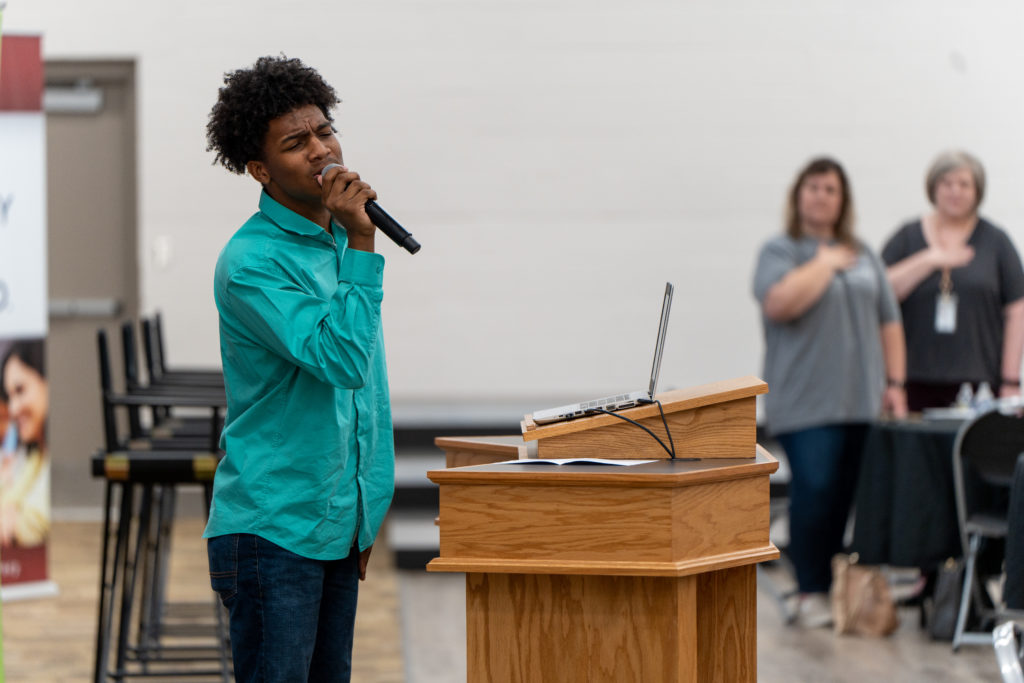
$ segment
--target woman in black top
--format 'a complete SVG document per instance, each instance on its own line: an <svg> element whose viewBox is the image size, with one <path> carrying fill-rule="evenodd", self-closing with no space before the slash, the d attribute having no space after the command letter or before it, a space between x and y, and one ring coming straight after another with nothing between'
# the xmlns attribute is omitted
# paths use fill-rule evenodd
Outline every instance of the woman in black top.
<svg viewBox="0 0 1024 683"><path fill-rule="evenodd" d="M882 257L888 267L888 276L901 305L907 345L907 400L910 411L951 405L962 382L971 382L975 389L985 381L1001 396L1019 395L1022 352L1024 348L1024 277L1020 257L1006 233L978 215L978 207L984 195L985 177L981 163L971 155L960 151L941 154L928 171L925 188L935 210L900 228L883 248Z"/></svg>

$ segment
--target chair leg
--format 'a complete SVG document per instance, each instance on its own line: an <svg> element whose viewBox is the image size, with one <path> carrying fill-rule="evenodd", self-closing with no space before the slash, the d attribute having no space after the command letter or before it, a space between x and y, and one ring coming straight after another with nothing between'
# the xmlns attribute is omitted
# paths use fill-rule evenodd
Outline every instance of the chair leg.
<svg viewBox="0 0 1024 683"><path fill-rule="evenodd" d="M144 665L147 661L160 659L160 643L162 636L164 591L166 579L166 566L164 541L169 533L170 526L167 515L168 501L168 491L173 491L173 485L159 485L154 487L154 498L151 504L156 514L140 537L146 541L142 557L140 606L137 641L138 658Z"/></svg>
<svg viewBox="0 0 1024 683"><path fill-rule="evenodd" d="M141 565L137 573L141 578L141 584L139 598L139 609L136 640L136 656L142 664L142 671L147 671L147 664L157 649L151 634L152 612L152 603L151 596L154 590L152 585L154 548L156 544L155 535L152 530L152 523L150 519L145 529L141 528L141 519L138 539ZM159 505L155 502L150 505Z"/></svg>
<svg viewBox="0 0 1024 683"><path fill-rule="evenodd" d="M150 634L155 643L159 643L163 637L164 618L167 612L166 603L167 584L170 573L169 564L171 549L173 523L176 507L176 489L174 485L165 485L160 488L156 539L153 551L153 590L150 599L152 620L150 624Z"/></svg>
<svg viewBox="0 0 1024 683"><path fill-rule="evenodd" d="M111 520L111 508L113 483L108 479L105 485L103 535L97 623L96 646L94 668L94 683L101 683L106 680L112 627L113 609L116 593L119 560L122 549L120 527L115 541L114 558L110 558ZM122 487L121 504L121 519L128 519L124 514L124 491Z"/></svg>
<svg viewBox="0 0 1024 683"><path fill-rule="evenodd" d="M130 532L133 504L133 485L126 483L119 483L120 492L119 515L117 525L115 546L113 556L110 560L110 581L105 583L105 595L101 584L100 615L100 627L97 637L97 652L95 672L96 683L102 683L112 675L109 670L110 649L113 637L114 616L117 609L119 585L123 592L130 541ZM110 536L109 506L105 514L105 547ZM120 679L123 673L123 663L119 657L118 668L113 677ZM112 485L108 479L108 495ZM108 559L105 554L104 564Z"/></svg>
<svg viewBox="0 0 1024 683"><path fill-rule="evenodd" d="M137 538L133 552L125 552L122 591L121 616L119 622L119 632L117 662L118 675L124 675L129 654L129 636L131 629L131 619L136 593L136 587L140 571L141 554L145 545L151 517L152 499L152 484L144 484L141 500L136 531Z"/></svg>
<svg viewBox="0 0 1024 683"><path fill-rule="evenodd" d="M974 534L969 537L968 550L965 566L961 598L952 644L953 653L958 650L964 639L964 633L971 606L971 597L974 589L973 585L975 581L975 563L980 548L981 536Z"/></svg>

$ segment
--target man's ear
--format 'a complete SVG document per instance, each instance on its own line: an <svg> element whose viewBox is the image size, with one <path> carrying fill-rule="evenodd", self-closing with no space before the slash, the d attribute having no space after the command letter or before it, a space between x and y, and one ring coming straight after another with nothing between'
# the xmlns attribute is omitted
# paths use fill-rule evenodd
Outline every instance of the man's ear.
<svg viewBox="0 0 1024 683"><path fill-rule="evenodd" d="M254 160L247 162L246 167L249 174L262 185L266 185L270 179L270 175L265 164L261 161Z"/></svg>

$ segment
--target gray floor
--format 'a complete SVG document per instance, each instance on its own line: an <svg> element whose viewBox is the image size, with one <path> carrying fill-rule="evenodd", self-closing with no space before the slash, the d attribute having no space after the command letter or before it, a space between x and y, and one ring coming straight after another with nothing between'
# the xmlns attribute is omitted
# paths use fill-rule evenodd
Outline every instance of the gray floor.
<svg viewBox="0 0 1024 683"><path fill-rule="evenodd" d="M949 683L1001 680L991 647L967 646L954 655L948 643L932 643L917 625L917 611L912 609L901 609L901 628L890 638L835 637L829 629L804 630L783 625L781 612L769 590L758 589L758 680L762 682L806 683L884 681ZM401 571L399 577L404 653L408 683L457 683L465 680L465 597L463 576L409 571ZM770 568L766 574L772 585L786 589L786 573Z"/></svg>

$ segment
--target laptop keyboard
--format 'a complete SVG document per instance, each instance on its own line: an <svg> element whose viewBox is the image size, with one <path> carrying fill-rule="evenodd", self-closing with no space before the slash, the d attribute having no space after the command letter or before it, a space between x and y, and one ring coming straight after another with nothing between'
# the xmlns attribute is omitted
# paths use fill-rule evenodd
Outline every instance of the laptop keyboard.
<svg viewBox="0 0 1024 683"><path fill-rule="evenodd" d="M621 394L551 409L534 413L534 417L540 422L544 422L585 416L600 410L614 411L635 406L643 402L643 398L637 399L632 398L630 394Z"/></svg>
<svg viewBox="0 0 1024 683"><path fill-rule="evenodd" d="M610 405L615 405L622 401L628 400L628 395L622 393L622 395L607 397L581 404L582 409L589 410L595 408L603 408Z"/></svg>

